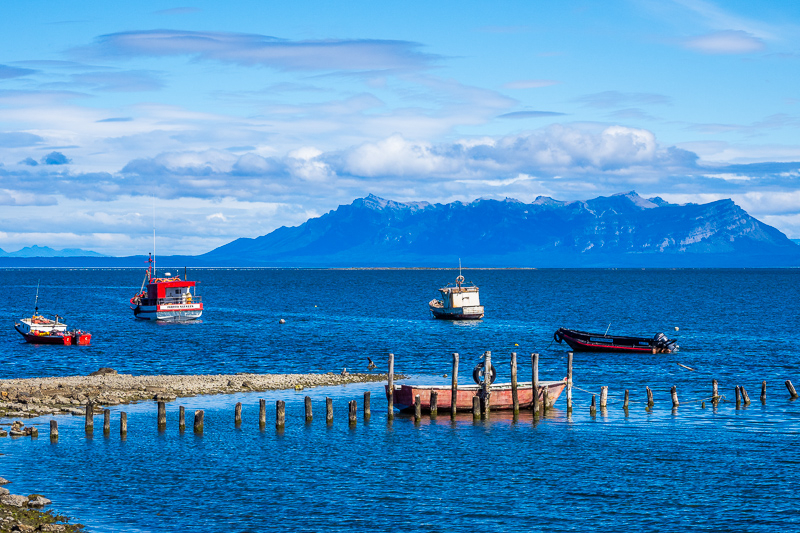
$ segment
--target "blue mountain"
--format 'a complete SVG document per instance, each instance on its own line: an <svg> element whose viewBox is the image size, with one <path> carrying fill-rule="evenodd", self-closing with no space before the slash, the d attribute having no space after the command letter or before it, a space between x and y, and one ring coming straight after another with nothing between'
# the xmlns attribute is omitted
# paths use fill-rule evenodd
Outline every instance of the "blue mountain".
<svg viewBox="0 0 800 533"><path fill-rule="evenodd" d="M464 265L476 267L739 267L800 266L800 247L778 230L753 218L731 200L722 200L706 204L673 205L660 198L645 199L632 192L584 201L565 202L542 196L530 204L511 199L499 200L479 199L469 203L432 204L427 202L401 203L369 195L296 227L281 227L267 235L252 239L241 238L196 258L203 263L221 265L245 264L269 266L453 266L460 257Z"/></svg>
<svg viewBox="0 0 800 533"><path fill-rule="evenodd" d="M34 246L25 247L15 252L6 252L0 249L0 257L22 257L26 258L39 257L107 257L96 252L78 249L68 249L56 250L46 246L32 245Z"/></svg>

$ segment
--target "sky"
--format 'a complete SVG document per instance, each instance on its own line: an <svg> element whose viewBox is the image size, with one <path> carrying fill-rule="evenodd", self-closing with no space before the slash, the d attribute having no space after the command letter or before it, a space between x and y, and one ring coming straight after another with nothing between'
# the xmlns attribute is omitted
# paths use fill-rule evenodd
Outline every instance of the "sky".
<svg viewBox="0 0 800 533"><path fill-rule="evenodd" d="M442 202L513 198L529 203L542 195L569 202L631 191L677 203L704 203L729 197L753 216L800 239L800 1L657 0L458 2L328 2L249 0L233 2L3 2L0 16L0 248L8 252L32 245L84 249L117 256L142 255L152 250L154 227L158 254L201 254L240 237L257 237L282 226L294 226L371 193L390 200Z"/></svg>

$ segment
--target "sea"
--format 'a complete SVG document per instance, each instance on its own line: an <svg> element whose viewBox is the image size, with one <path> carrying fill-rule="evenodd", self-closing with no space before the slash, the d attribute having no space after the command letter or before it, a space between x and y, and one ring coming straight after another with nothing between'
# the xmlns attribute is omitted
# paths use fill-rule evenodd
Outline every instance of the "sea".
<svg viewBox="0 0 800 533"><path fill-rule="evenodd" d="M454 351L460 354L459 383L468 383L483 352L490 351L501 382L510 380L510 353L518 353L520 381L531 379L531 353L540 353L539 379L564 379L569 347L553 340L558 327L649 337L660 332L679 340L676 354L574 354L573 410L568 412L564 393L544 418L497 412L477 421L468 413L420 420L401 413L389 420L382 383L181 398L167 404L167 430L157 431L155 401L112 407L112 432L105 437L98 421L90 438L86 437L81 416L57 415L61 438L53 444L47 436L50 416L24 421L40 427L40 438L0 438L0 472L13 494L46 494L53 510L98 532L422 531L800 531L800 401L791 400L784 382L800 387L800 270L762 269L628 269L464 270L464 277L478 285L487 316L478 322L453 322L432 320L426 304L459 273L455 270L194 269L185 273L196 282L206 310L201 320L180 325L135 320L128 301L142 286L144 269L0 269L0 358L3 378L85 375L104 366L129 374L203 374L385 372L390 352L406 382L449 383ZM13 329L14 320L33 313L37 291L39 312L63 316L68 325L92 332L91 346L29 346ZM206 411L203 435L177 430L178 406ZM276 400L286 401L286 428L277 431L273 422ZM591 399L608 386L608 409L590 412ZM268 424L262 431L257 424L259 399L267 399ZM753 403L736 407L734 387L743 385ZM718 380L723 401L714 408L710 402L713 378ZM311 396L315 417L308 424L303 417L304 396ZM119 438L119 411L128 412L128 438ZM358 400L358 423L348 424L347 403ZM325 424L324 398L333 398L334 422ZM364 421L362 397L371 391L372 416ZM243 424L234 427L234 404L243 403ZM681 405L673 409L669 390L675 385ZM646 386L654 392L654 406L646 408ZM625 389L630 393L630 409L621 408ZM184 275L178 267L158 272ZM759 400L764 380L767 402Z"/></svg>

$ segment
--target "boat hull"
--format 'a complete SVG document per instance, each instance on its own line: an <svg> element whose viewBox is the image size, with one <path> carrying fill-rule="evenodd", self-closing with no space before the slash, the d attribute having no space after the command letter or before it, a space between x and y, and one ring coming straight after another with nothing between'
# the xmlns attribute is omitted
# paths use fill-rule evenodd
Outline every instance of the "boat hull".
<svg viewBox="0 0 800 533"><path fill-rule="evenodd" d="M40 335L23 332L17 327L16 329L28 343L46 345L89 345L91 341L91 334L85 332L73 334L65 334L61 335L57 334Z"/></svg>
<svg viewBox="0 0 800 533"><path fill-rule="evenodd" d="M203 314L203 304L184 304L182 305L140 305L131 307L136 318L144 320L177 321L186 321L199 319Z"/></svg>
<svg viewBox="0 0 800 533"><path fill-rule="evenodd" d="M433 317L437 319L450 320L481 320L484 316L484 310L483 306L470 307L464 308L455 308L445 309L439 306L429 305L429 307Z"/></svg>
<svg viewBox="0 0 800 533"><path fill-rule="evenodd" d="M677 347L674 340L670 344L658 343L654 338L641 337L610 336L560 328L554 335L554 339L558 342L564 341L573 351L582 352L615 353L672 353Z"/></svg>
<svg viewBox="0 0 800 533"><path fill-rule="evenodd" d="M393 401L395 408L403 412L414 411L416 394L420 396L421 408L423 412L430 412L430 400L432 391L438 392L437 403L437 409L443 411L451 411L452 401L452 389L447 386L419 386L403 384L394 386ZM510 384L493 384L491 388L489 407L494 410L509 410L513 409L512 389ZM548 389L548 407L552 407L566 386L566 379L561 381L545 381L539 382L538 392L539 402L543 402L544 390ZM480 388L477 384L458 387L456 405L457 410L471 411L472 407L473 397L479 393ZM518 400L520 409L531 408L533 401L531 382L518 384ZM388 394L388 384L385 387Z"/></svg>

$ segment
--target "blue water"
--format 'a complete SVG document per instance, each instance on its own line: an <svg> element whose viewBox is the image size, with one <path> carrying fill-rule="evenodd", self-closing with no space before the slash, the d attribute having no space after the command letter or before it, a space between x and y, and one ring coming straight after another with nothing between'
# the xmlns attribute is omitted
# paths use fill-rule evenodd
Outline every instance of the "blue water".
<svg viewBox="0 0 800 533"><path fill-rule="evenodd" d="M383 369L389 352L396 353L396 370L426 381L448 381L452 351L461 353L461 382L467 382L479 354L490 349L503 381L510 351L520 353L520 377L530 375L530 352L539 352L541 379L560 379L566 374L566 346L550 342L559 326L626 334L666 333L679 338L680 352L671 355L575 354L575 400L569 417L562 397L546 419L535 424L525 411L517 419L498 412L487 421L473 422L470 415L418 423L404 415L388 421L380 384L188 398L168 404L168 430L158 433L154 403L114 407L111 436L104 437L98 423L93 438L85 438L82 417L59 416L60 440L52 445L45 435L49 417L38 419L44 438L0 440L0 475L14 481L12 493L46 493L58 511L75 517L94 531L335 531L403 529L413 531L519 530L800 531L800 497L795 489L800 403L790 401L783 383L788 378L800 387L800 359L795 349L798 324L800 270L590 270L468 271L465 276L480 286L487 319L467 324L433 321L425 305L456 274L446 271L192 270L208 310L201 322L182 326L134 321L126 302L141 284L142 270L0 270L0 315L4 377L86 374L104 365L133 374L190 373L364 371L369 356ZM11 327L14 318L31 312L37 281L40 285L40 309L65 316L69 324L94 332L90 347L46 347L26 345ZM738 411L732 402L702 409L698 401L711 395L711 378L718 378L722 394L732 400L735 385L745 385L754 403ZM205 410L206 428L202 436L177 431L177 406ZM372 391L373 416L348 428L346 402ZM589 411L590 396L609 385L609 409L592 417ZM274 429L274 401L287 401L287 426L281 433ZM261 432L257 426L258 398L268 399L268 426ZM316 419L307 425L302 416L304 395L313 397ZM324 422L324 397L333 397L336 414L332 427ZM125 442L118 435L119 410L128 411L129 433ZM233 405L244 403L244 424L233 427ZM654 389L654 410L645 410L644 386ZM631 407L627 416L620 406L623 389L630 389ZM682 404L673 412L668 391L675 384ZM758 400L762 379L768 381L767 404Z"/></svg>

